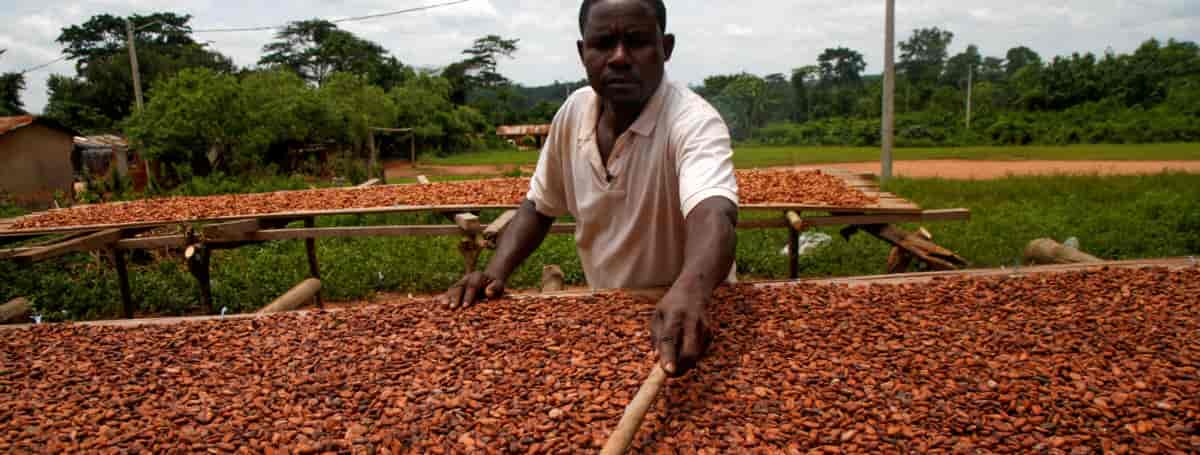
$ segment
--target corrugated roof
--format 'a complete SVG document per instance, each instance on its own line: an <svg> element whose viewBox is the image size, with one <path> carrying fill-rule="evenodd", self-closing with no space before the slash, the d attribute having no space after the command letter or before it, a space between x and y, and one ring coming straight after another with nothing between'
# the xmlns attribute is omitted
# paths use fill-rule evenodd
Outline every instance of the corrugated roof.
<svg viewBox="0 0 1200 455"><path fill-rule="evenodd" d="M111 148L113 147L128 148L128 144L125 138L114 135L99 135L95 136L75 136L74 143L78 146L90 148Z"/></svg>
<svg viewBox="0 0 1200 455"><path fill-rule="evenodd" d="M13 117L0 117L0 135L5 134L13 130L27 126L33 123L36 117L31 116L15 116Z"/></svg>
<svg viewBox="0 0 1200 455"><path fill-rule="evenodd" d="M548 136L552 125L548 124L543 125L509 125L497 127L497 136Z"/></svg>
<svg viewBox="0 0 1200 455"><path fill-rule="evenodd" d="M73 137L79 134L72 129L63 125L55 120L43 117L38 117L26 115L27 116L0 117L0 136L13 131L36 123L71 134Z"/></svg>

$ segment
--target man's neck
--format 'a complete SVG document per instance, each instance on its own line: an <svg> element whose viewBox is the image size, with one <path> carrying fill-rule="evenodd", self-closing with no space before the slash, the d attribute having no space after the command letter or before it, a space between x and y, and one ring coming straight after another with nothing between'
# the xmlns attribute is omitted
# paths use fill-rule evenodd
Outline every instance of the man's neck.
<svg viewBox="0 0 1200 455"><path fill-rule="evenodd" d="M602 105L603 109L602 114L598 120L613 131L614 137L618 137L626 132L638 119L648 103L648 101L636 106L614 104L605 100Z"/></svg>

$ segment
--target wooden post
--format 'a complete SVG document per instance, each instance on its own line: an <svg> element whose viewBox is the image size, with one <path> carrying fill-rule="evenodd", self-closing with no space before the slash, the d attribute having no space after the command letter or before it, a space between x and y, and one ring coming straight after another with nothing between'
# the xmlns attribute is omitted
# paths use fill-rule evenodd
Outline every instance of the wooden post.
<svg viewBox="0 0 1200 455"><path fill-rule="evenodd" d="M118 277L118 283L121 296L122 306L122 314L125 319L134 319L135 308L131 292L125 254L123 250L111 248L110 251L114 258L114 262Z"/></svg>
<svg viewBox="0 0 1200 455"><path fill-rule="evenodd" d="M799 231L789 224L788 229L788 237L789 241L788 245L789 265L789 275L790 279L799 279Z"/></svg>
<svg viewBox="0 0 1200 455"><path fill-rule="evenodd" d="M881 180L886 181L893 177L893 154L895 135L895 83L896 79L895 64L895 0L886 0L885 39L885 53L883 88L882 136L881 171Z"/></svg>
<svg viewBox="0 0 1200 455"><path fill-rule="evenodd" d="M210 268L210 261L211 251L204 243L190 245L185 251L185 255L190 273L196 278L201 296L201 306L205 314L213 314L213 307L211 287Z"/></svg>
<svg viewBox="0 0 1200 455"><path fill-rule="evenodd" d="M27 299L19 297L0 306L0 323L6 323L19 321L28 322L27 317L32 313L32 305Z"/></svg>
<svg viewBox="0 0 1200 455"><path fill-rule="evenodd" d="M269 305L259 310L257 314L269 314L280 313L294 310L302 306L305 302L310 301L318 294L322 286L321 280L311 278L303 281L281 296Z"/></svg>
<svg viewBox="0 0 1200 455"><path fill-rule="evenodd" d="M966 94L966 127L968 130L971 128L972 108L973 77L973 65L969 65L969 69L968 76Z"/></svg>
<svg viewBox="0 0 1200 455"><path fill-rule="evenodd" d="M310 277L319 280L321 279L317 254L316 245L316 240L312 238L305 239L307 256L310 270ZM315 219L311 217L304 219L304 224L305 228L315 228ZM324 308L323 303L323 299L319 291L314 298L318 308Z"/></svg>

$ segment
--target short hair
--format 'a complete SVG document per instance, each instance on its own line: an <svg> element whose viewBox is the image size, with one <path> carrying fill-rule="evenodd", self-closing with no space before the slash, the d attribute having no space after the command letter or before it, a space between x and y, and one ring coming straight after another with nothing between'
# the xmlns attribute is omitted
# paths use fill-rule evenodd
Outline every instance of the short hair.
<svg viewBox="0 0 1200 455"><path fill-rule="evenodd" d="M640 0L649 4L653 9L662 33L666 33L667 19L667 14L666 7L663 0ZM592 5L602 0L583 0L580 10L579 17L579 25L581 34L585 33L589 13Z"/></svg>

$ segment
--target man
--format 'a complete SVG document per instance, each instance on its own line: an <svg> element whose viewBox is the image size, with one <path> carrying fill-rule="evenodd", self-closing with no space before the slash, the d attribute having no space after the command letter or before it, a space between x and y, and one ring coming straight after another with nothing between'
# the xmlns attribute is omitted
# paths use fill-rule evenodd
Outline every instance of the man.
<svg viewBox="0 0 1200 455"><path fill-rule="evenodd" d="M661 0L584 0L579 14L582 39L576 44L591 85L574 93L556 115L525 201L499 240L497 250L486 271L468 274L444 296L450 307L469 307L481 298L502 296L507 278L543 241L556 217L572 214L577 220L576 244L588 281L593 288L641 288L671 286L657 306L651 321L652 341L664 371L676 377L689 371L708 347L707 308L715 288L727 278L734 262L738 200L728 129L714 108L683 85L666 80L663 70L675 47L675 36L666 33L666 8Z"/></svg>

